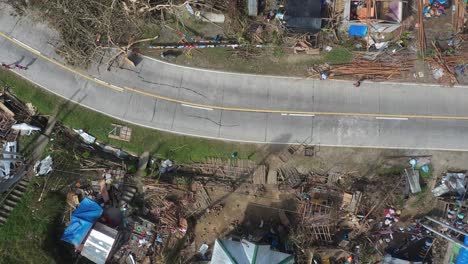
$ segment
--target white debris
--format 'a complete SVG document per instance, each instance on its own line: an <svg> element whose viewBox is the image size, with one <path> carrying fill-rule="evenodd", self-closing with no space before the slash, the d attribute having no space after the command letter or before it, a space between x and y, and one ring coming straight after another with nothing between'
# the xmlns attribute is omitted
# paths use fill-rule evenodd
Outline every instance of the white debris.
<svg viewBox="0 0 468 264"><path fill-rule="evenodd" d="M85 143L89 144L93 144L96 140L96 138L85 132L81 129L73 129L75 133L77 133L82 139Z"/></svg>
<svg viewBox="0 0 468 264"><path fill-rule="evenodd" d="M444 70L440 68L435 68L437 69L433 69L432 74L434 78L435 79L437 80L441 78L444 74Z"/></svg>
<svg viewBox="0 0 468 264"><path fill-rule="evenodd" d="M46 158L41 161L37 161L35 165L34 166L34 170L36 174L36 176L41 176L46 175L52 171L52 167L53 163L52 158L49 154Z"/></svg>
<svg viewBox="0 0 468 264"><path fill-rule="evenodd" d="M42 130L38 127L29 125L30 124L23 123L19 123L21 124L16 124L12 125L12 129L16 130L20 130L21 131L23 135L32 135L30 134L34 131L38 131Z"/></svg>
<svg viewBox="0 0 468 264"><path fill-rule="evenodd" d="M16 158L16 156L11 154L6 153L8 152L15 153L17 152L17 142L15 141L13 142L6 142L3 147L3 151L5 152L3 155L4 160L0 163L0 178L9 179L13 176L9 175L11 174L11 168L14 168L14 164L10 159Z"/></svg>

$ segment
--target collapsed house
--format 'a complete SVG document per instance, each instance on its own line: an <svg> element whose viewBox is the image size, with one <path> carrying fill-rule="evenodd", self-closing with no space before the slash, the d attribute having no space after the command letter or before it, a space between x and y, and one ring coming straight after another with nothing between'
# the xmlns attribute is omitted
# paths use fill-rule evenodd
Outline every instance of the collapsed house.
<svg viewBox="0 0 468 264"><path fill-rule="evenodd" d="M307 192L304 192L298 209L298 213L301 218L300 228L303 233L310 238L310 242L318 241L322 243L328 243L332 242L336 224L336 219L338 219L338 212L337 201L339 198L338 194L326 189L315 188Z"/></svg>
<svg viewBox="0 0 468 264"><path fill-rule="evenodd" d="M402 22L408 14L403 10L408 10L409 6L407 2L399 0L381 1L359 0L349 0L344 1L343 12L343 19L342 28L350 33L350 35L361 36L366 36L369 29L370 33L389 33L394 31L399 28Z"/></svg>

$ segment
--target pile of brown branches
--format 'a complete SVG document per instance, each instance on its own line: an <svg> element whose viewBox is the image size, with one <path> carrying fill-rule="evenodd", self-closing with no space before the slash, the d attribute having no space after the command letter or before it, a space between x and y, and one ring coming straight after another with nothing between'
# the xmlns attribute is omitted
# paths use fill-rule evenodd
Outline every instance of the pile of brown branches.
<svg viewBox="0 0 468 264"><path fill-rule="evenodd" d="M69 63L76 66L86 67L96 58L103 56L104 52L103 47L111 47L115 48L127 45L143 36L143 30L147 25L156 23L163 12L182 7L187 3L193 2L193 0L186 1L182 0L82 0L56 0L52 1L46 0L22 1L9 0L18 9L38 11L41 17L46 18L51 25L61 34L62 42L58 50L59 54Z"/></svg>

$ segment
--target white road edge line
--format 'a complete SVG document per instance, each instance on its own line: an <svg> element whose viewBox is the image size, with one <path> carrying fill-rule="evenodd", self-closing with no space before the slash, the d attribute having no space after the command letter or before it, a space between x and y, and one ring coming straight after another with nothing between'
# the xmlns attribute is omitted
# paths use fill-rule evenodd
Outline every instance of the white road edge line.
<svg viewBox="0 0 468 264"><path fill-rule="evenodd" d="M38 83L19 73L13 72L18 75L41 88L54 94L59 97L96 112L124 122L132 124L149 129L171 133L179 135L195 137L216 140L235 142L243 143L262 144L296 145L302 144L301 143L293 142L286 143L280 142L266 141L246 140L230 138L207 136L181 132L168 129L154 127L149 125L129 120L126 120L121 117L107 113L103 111L84 104L82 102L71 99L60 94ZM385 149L408 150L442 151L464 152L468 152L468 149L435 148L414 147L404 146L384 146L366 145L362 145L326 144L318 142L312 143L311 141L311 145L316 145L326 147L338 147L366 149L372 148L377 149Z"/></svg>
<svg viewBox="0 0 468 264"><path fill-rule="evenodd" d="M376 117L377 120L408 120L408 118L392 117Z"/></svg>
<svg viewBox="0 0 468 264"><path fill-rule="evenodd" d="M231 75L242 75L259 77L270 78L277 78L290 79L299 81L301 80L308 81L312 81L323 82L322 80L309 78L305 77L283 76L263 74L256 74L236 72L223 71L219 70L214 70L185 66L169 62L144 55L142 56L144 58L164 64L186 69L195 70L204 72L217 73ZM443 88L445 87L438 84L418 83L404 82L405 85L419 86L436 87ZM350 83L355 81L349 80L331 79L330 81L344 83ZM392 85L401 85L401 82L385 82L385 84ZM468 88L468 85L454 85L454 87L459 88ZM369 82L373 85L380 83L378 82Z"/></svg>
<svg viewBox="0 0 468 264"><path fill-rule="evenodd" d="M315 115L311 114L295 114L285 113L281 113L282 116L290 116L305 117L315 117Z"/></svg>
<svg viewBox="0 0 468 264"><path fill-rule="evenodd" d="M213 109L211 108L196 106L185 104L180 104L185 107L200 109L203 110L212 111Z"/></svg>
<svg viewBox="0 0 468 264"><path fill-rule="evenodd" d="M26 47L27 47L32 50L38 53L39 54L41 54L41 52L24 43L19 40L15 38L11 38L13 39L17 42Z"/></svg>

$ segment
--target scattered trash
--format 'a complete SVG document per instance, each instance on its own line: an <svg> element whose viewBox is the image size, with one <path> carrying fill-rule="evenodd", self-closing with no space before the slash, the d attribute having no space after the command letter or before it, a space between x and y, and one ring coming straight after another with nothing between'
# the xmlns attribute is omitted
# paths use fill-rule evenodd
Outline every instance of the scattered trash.
<svg viewBox="0 0 468 264"><path fill-rule="evenodd" d="M333 48L331 46L327 46L323 49L326 49L324 50L328 52L332 51Z"/></svg>
<svg viewBox="0 0 468 264"><path fill-rule="evenodd" d="M401 212L400 210L396 210L393 208L388 208L384 210L384 218L385 216L384 226L391 226L393 223L398 222L401 214Z"/></svg>
<svg viewBox="0 0 468 264"><path fill-rule="evenodd" d="M162 161L161 162L160 166L159 171L161 174L164 173L168 172L172 169L173 165L173 162L171 160L167 159Z"/></svg>
<svg viewBox="0 0 468 264"><path fill-rule="evenodd" d="M386 42L375 43L375 45L376 49L381 50L382 50L388 47L389 43L388 41Z"/></svg>
<svg viewBox="0 0 468 264"><path fill-rule="evenodd" d="M52 170L53 161L51 156L49 154L47 157L40 161L37 161L34 166L34 170L36 174L36 176L43 176L49 174Z"/></svg>
<svg viewBox="0 0 468 264"><path fill-rule="evenodd" d="M93 144L96 140L96 138L85 132L81 129L73 129L73 131L79 135L86 144Z"/></svg>
<svg viewBox="0 0 468 264"><path fill-rule="evenodd" d="M225 15L221 13L217 13L206 11L196 11L195 14L196 17L202 21L206 22L217 23L221 24L225 22Z"/></svg>
<svg viewBox="0 0 468 264"><path fill-rule="evenodd" d="M442 180L440 185L433 189L432 192L435 197L438 197L443 195L447 193L452 193L460 195L460 196L465 194L466 188L465 190L466 181L465 174L463 173L446 173L446 177L445 175Z"/></svg>
<svg viewBox="0 0 468 264"><path fill-rule="evenodd" d="M413 75L414 78L423 78L425 76L424 73L425 72L420 72L422 71L415 73Z"/></svg>
<svg viewBox="0 0 468 264"><path fill-rule="evenodd" d="M320 79L322 80L326 80L328 77L326 73L325 72L321 72L320 75Z"/></svg>
<svg viewBox="0 0 468 264"><path fill-rule="evenodd" d="M440 68L436 68L432 70L432 74L435 79L437 80L443 77L444 75L444 70Z"/></svg>
<svg viewBox="0 0 468 264"><path fill-rule="evenodd" d="M427 165L423 165L421 168L421 170L425 173L429 173L430 171L429 166Z"/></svg>

